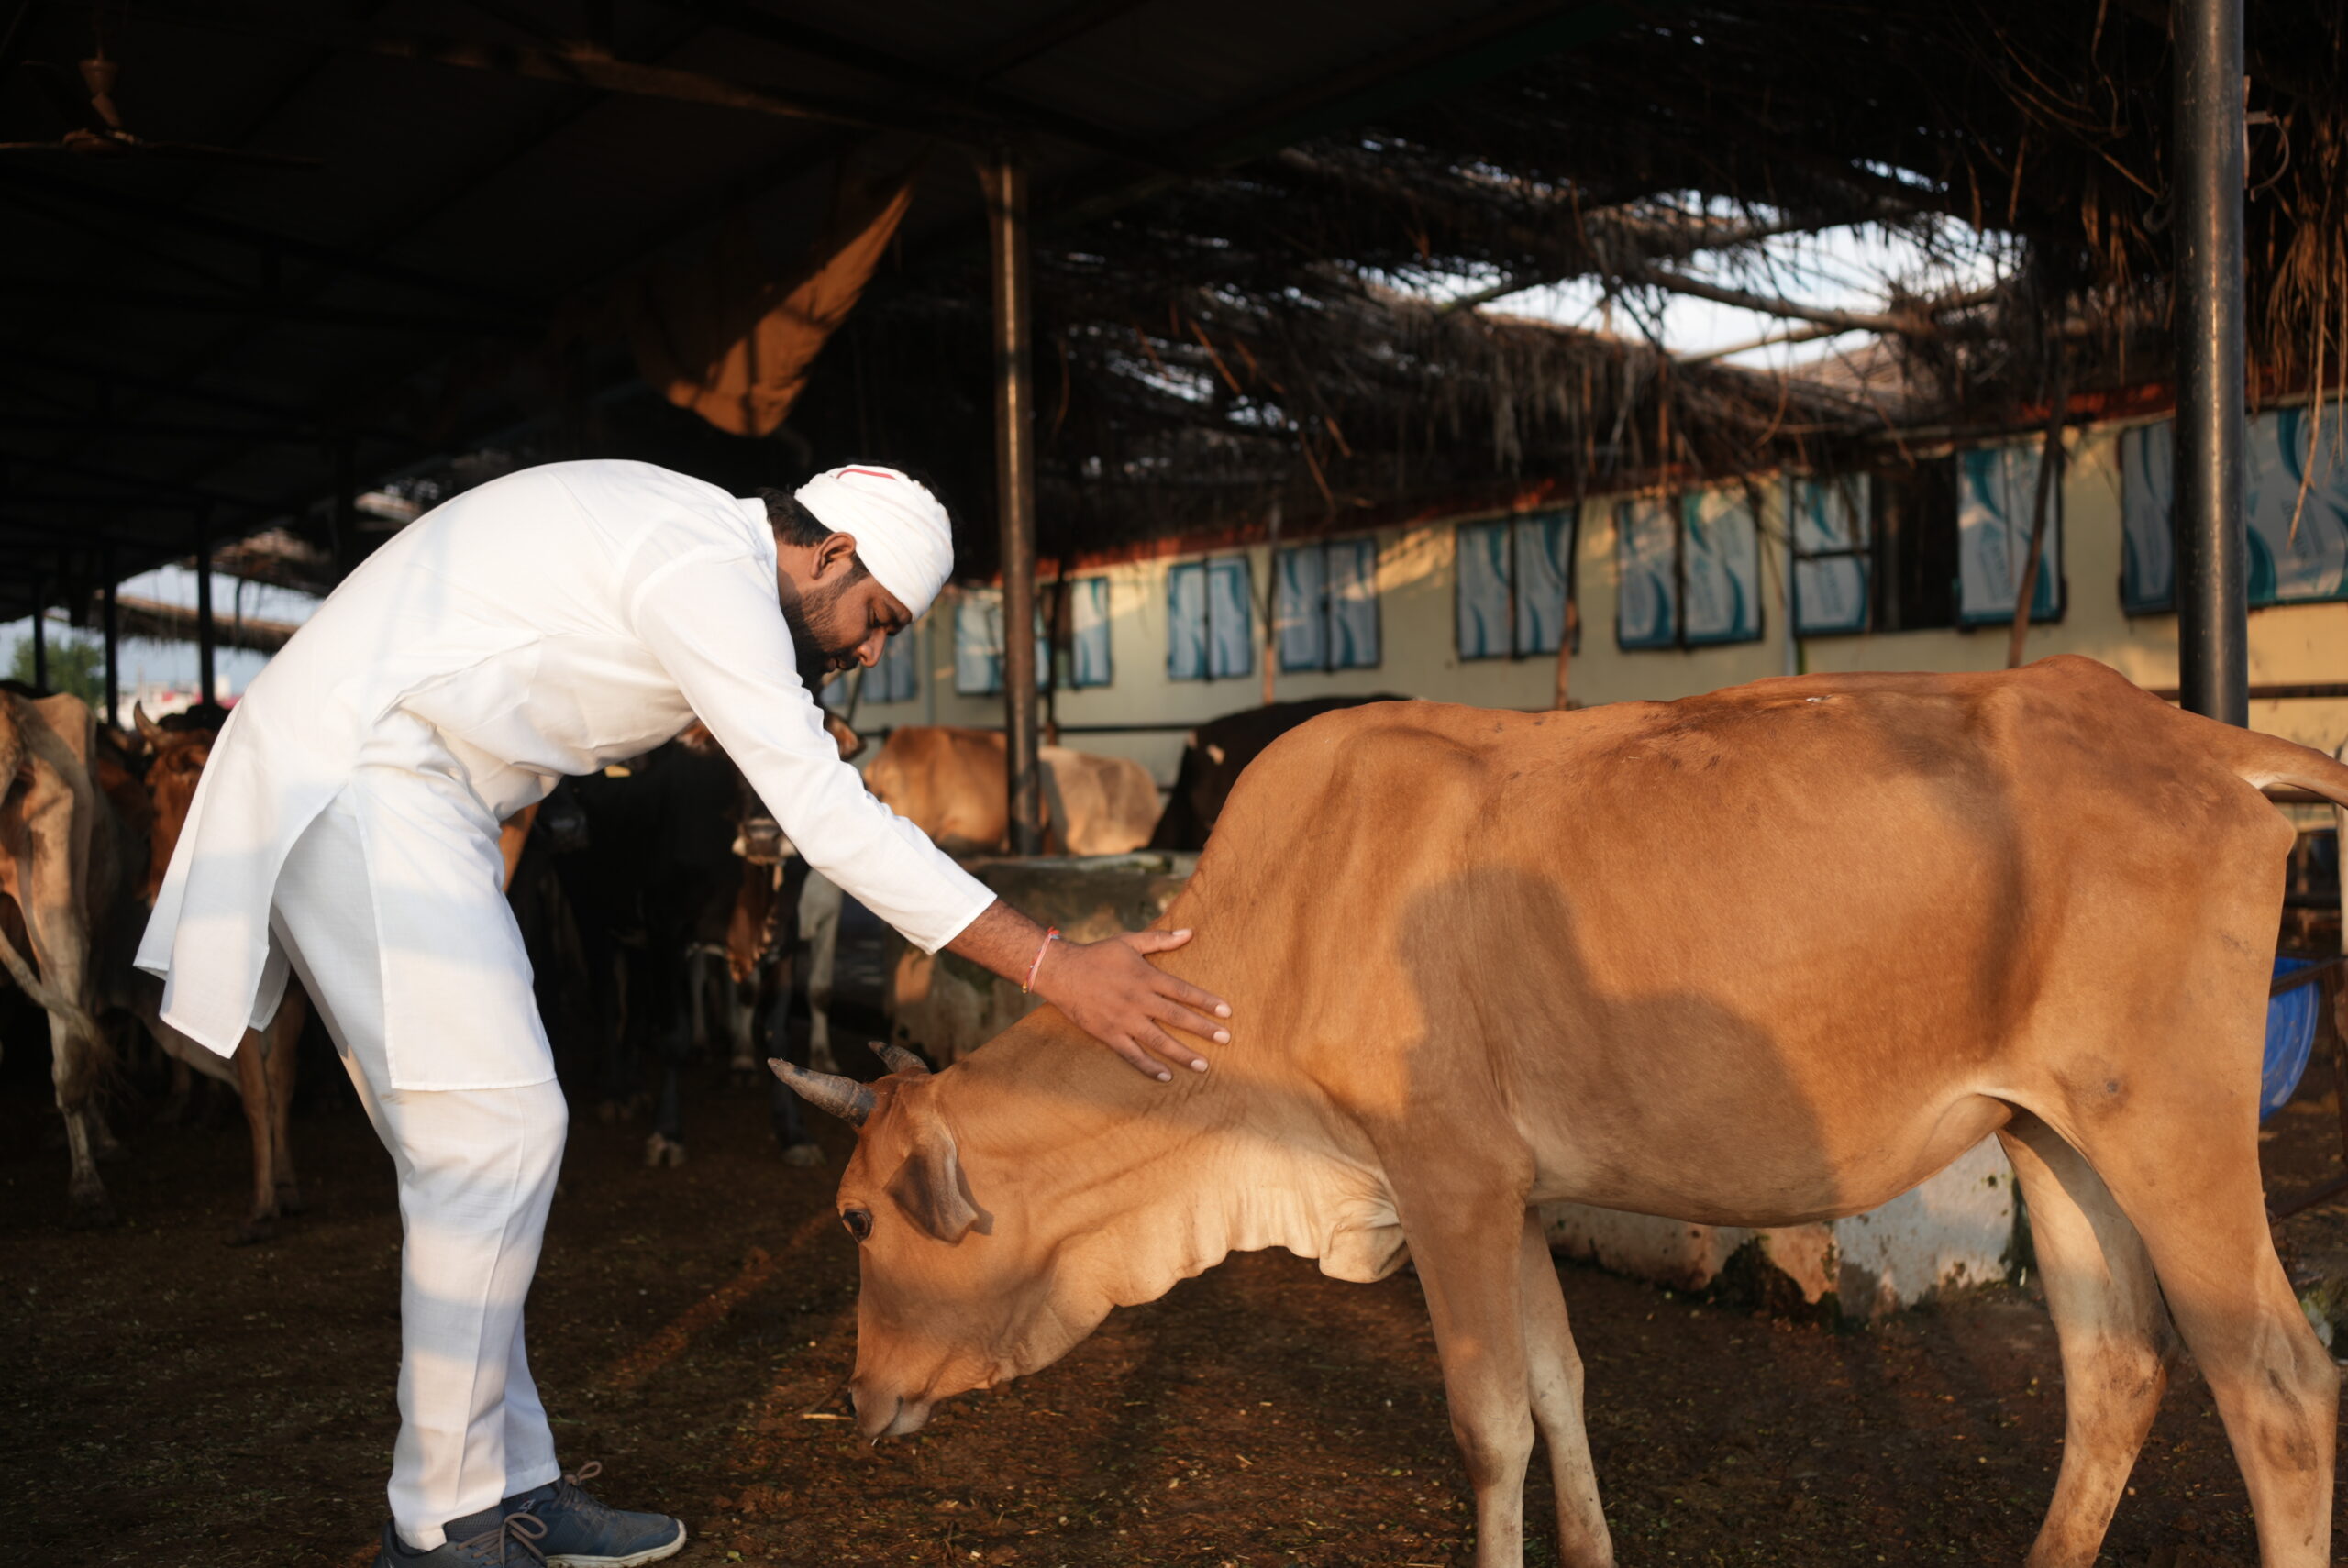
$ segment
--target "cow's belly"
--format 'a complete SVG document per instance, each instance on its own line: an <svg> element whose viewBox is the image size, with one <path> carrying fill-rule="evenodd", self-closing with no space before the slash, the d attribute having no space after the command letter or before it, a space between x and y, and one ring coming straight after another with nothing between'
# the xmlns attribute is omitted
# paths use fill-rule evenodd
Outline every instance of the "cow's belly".
<svg viewBox="0 0 2348 1568"><path fill-rule="evenodd" d="M1873 1209L1922 1183L2004 1124L2013 1112L2004 1101L1959 1088L1927 1097L1905 1096L1822 1116L1814 1104L1800 1112L1724 1117L1711 1105L1647 1104L1634 1126L1583 1115L1557 1118L1523 1129L1535 1156L1535 1201L1570 1201L1709 1224L1775 1226L1840 1217Z"/></svg>

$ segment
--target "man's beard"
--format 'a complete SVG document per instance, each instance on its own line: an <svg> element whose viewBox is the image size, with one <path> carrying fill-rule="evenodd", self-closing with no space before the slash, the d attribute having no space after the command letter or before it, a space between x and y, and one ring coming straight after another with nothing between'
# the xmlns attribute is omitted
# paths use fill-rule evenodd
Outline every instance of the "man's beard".
<svg viewBox="0 0 2348 1568"><path fill-rule="evenodd" d="M792 641L800 678L811 692L817 692L842 667L835 662L851 649L827 650L814 626L819 622L828 626L835 618L832 613L846 584L835 584L802 592L780 604Z"/></svg>

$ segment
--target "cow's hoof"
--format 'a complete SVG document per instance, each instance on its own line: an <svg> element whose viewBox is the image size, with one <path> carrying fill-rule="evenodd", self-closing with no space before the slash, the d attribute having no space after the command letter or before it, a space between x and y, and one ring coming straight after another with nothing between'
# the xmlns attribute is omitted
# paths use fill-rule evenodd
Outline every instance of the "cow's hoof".
<svg viewBox="0 0 2348 1568"><path fill-rule="evenodd" d="M277 1209L282 1215L299 1215L306 1212L306 1202L296 1187L282 1185L276 1187L274 1196Z"/></svg>
<svg viewBox="0 0 2348 1568"><path fill-rule="evenodd" d="M680 1167L685 1163L686 1154L685 1147L680 1141L672 1140L655 1131L647 1141L645 1161L647 1169L658 1169L665 1165L671 1168Z"/></svg>
<svg viewBox="0 0 2348 1568"><path fill-rule="evenodd" d="M102 1192L93 1195L74 1195L69 1202L66 1222L69 1229L75 1231L93 1231L110 1228L119 1223L120 1217L108 1198Z"/></svg>
<svg viewBox="0 0 2348 1568"><path fill-rule="evenodd" d="M784 1162L789 1165L804 1168L821 1167L827 1163L825 1153L819 1145L811 1141L787 1145L782 1152Z"/></svg>
<svg viewBox="0 0 2348 1568"><path fill-rule="evenodd" d="M232 1247L241 1247L272 1242L277 1237L274 1218L249 1218L227 1237L226 1244Z"/></svg>

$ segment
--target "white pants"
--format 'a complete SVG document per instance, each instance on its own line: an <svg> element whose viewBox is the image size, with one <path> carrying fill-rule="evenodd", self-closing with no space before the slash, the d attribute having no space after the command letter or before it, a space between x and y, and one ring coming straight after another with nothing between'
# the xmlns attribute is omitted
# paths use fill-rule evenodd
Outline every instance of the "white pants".
<svg viewBox="0 0 2348 1568"><path fill-rule="evenodd" d="M423 1551L443 1543L445 1524L559 1476L549 1426L525 1360L524 1302L537 1265L567 1130L566 1101L555 1082L497 1089L406 1091L392 1088L384 1047L382 966L358 816L343 796L317 818L291 852L275 891L271 928L325 1021L371 1119L395 1163L403 1223L401 1419L388 1497L401 1539ZM481 1021L483 1028L537 1029L535 1017Z"/></svg>

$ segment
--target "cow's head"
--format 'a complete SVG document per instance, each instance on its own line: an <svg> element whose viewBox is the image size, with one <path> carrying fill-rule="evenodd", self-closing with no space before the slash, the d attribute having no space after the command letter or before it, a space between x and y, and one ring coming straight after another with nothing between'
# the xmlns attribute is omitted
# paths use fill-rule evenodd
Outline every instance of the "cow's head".
<svg viewBox="0 0 2348 1568"><path fill-rule="evenodd" d="M938 1399L1024 1375L1049 1364L1089 1333L1106 1310L1107 1302L1062 1298L1053 1239L1036 1234L1020 1215L988 1212L940 1094L947 1085L911 1052L892 1045L875 1045L892 1071L871 1086L771 1061L773 1071L803 1098L858 1127L858 1145L845 1172L836 1199L840 1218L858 1244L860 1278L857 1360L850 1384L859 1430L868 1438L905 1435L922 1427Z"/></svg>
<svg viewBox="0 0 2348 1568"><path fill-rule="evenodd" d="M165 729L145 713L142 705L133 707L138 728L151 752L146 784L155 814L150 838L150 862L139 896L150 905L157 895L188 815L197 785L216 734L205 728Z"/></svg>

